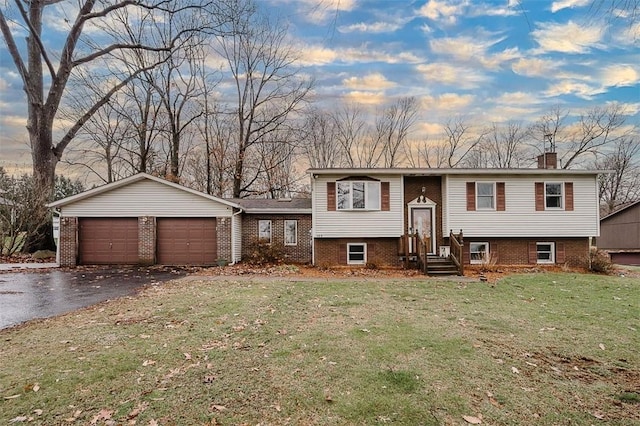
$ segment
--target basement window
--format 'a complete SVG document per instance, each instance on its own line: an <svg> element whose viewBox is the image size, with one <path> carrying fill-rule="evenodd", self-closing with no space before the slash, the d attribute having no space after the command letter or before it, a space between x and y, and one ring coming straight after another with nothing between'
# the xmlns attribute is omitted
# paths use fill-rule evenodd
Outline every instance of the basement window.
<svg viewBox="0 0 640 426"><path fill-rule="evenodd" d="M351 265L364 265L366 262L366 243L352 243L347 245L347 263Z"/></svg>

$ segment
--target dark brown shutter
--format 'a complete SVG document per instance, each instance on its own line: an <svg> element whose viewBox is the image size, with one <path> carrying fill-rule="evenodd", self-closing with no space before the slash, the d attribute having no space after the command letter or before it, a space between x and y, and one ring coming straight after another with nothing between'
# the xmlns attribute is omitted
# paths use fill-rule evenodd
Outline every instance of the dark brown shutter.
<svg viewBox="0 0 640 426"><path fill-rule="evenodd" d="M475 211L476 209L476 197L475 182L467 182L466 185L466 197L467 211Z"/></svg>
<svg viewBox="0 0 640 426"><path fill-rule="evenodd" d="M545 209L545 192L544 183L542 182L535 182L535 210L538 211L544 211Z"/></svg>
<svg viewBox="0 0 640 426"><path fill-rule="evenodd" d="M555 259L555 263L560 264L564 264L565 262L565 244L562 242L556 242L555 246L556 252Z"/></svg>
<svg viewBox="0 0 640 426"><path fill-rule="evenodd" d="M537 246L536 242L529 242L528 245L528 259L530 264L534 264L537 263Z"/></svg>
<svg viewBox="0 0 640 426"><path fill-rule="evenodd" d="M573 211L574 209L574 201L573 186L573 182L565 182L564 186L565 194L565 210L568 211Z"/></svg>
<svg viewBox="0 0 640 426"><path fill-rule="evenodd" d="M327 182L327 211L335 211L336 209L336 183L334 182Z"/></svg>
<svg viewBox="0 0 640 426"><path fill-rule="evenodd" d="M347 264L347 244L339 244L338 257L337 263L340 265L344 265Z"/></svg>
<svg viewBox="0 0 640 426"><path fill-rule="evenodd" d="M497 191L496 200L496 210L499 211L505 211L506 207L505 190L505 183L503 182L497 182L496 185L496 193Z"/></svg>
<svg viewBox="0 0 640 426"><path fill-rule="evenodd" d="M384 211L390 211L390 183L388 182L381 182L381 210Z"/></svg>

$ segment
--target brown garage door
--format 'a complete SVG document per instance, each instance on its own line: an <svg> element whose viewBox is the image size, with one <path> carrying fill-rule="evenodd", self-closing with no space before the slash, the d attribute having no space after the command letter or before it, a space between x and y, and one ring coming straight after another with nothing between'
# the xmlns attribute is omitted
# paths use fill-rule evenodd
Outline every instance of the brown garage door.
<svg viewBox="0 0 640 426"><path fill-rule="evenodd" d="M80 218L78 239L79 245L79 260L81 264L135 264L139 262L138 249L138 218Z"/></svg>
<svg viewBox="0 0 640 426"><path fill-rule="evenodd" d="M173 265L206 265L215 264L217 257L216 228L216 218L157 218L157 263Z"/></svg>

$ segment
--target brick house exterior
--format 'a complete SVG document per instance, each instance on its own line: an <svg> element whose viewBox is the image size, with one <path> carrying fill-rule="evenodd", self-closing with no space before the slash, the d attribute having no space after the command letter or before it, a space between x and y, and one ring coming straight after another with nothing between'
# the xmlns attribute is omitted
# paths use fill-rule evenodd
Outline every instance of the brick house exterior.
<svg viewBox="0 0 640 426"><path fill-rule="evenodd" d="M402 236L419 234L426 243L427 251L435 256L450 253L450 232L457 234L462 230L464 245L462 264L532 265L545 264L588 266L591 239L599 235L599 219L597 185L598 171L556 169L554 153L547 153L534 169L309 169L312 183L314 265L374 265L384 267L398 267L405 248Z"/></svg>

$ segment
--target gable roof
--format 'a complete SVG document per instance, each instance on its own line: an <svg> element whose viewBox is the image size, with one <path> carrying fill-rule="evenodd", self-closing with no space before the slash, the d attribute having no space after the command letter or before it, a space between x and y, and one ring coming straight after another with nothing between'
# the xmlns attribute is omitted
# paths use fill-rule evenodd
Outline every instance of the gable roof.
<svg viewBox="0 0 640 426"><path fill-rule="evenodd" d="M188 193L235 208L241 208L239 205L230 201L207 194L167 180L144 173L138 173L138 174L94 188L90 190L47 204L47 207L53 208L60 207L67 205L101 194L138 182L144 180L150 180Z"/></svg>
<svg viewBox="0 0 640 426"><path fill-rule="evenodd" d="M421 176L465 175L592 175L612 173L608 170L549 169L539 168L320 168L312 168L307 170L307 173L311 175L333 175L337 174L362 175L367 175L371 176L380 175Z"/></svg>
<svg viewBox="0 0 640 426"><path fill-rule="evenodd" d="M241 206L241 207L246 213L253 214L311 214L311 198L287 198L285 199L232 199L233 202Z"/></svg>
<svg viewBox="0 0 640 426"><path fill-rule="evenodd" d="M601 218L600 221L611 218L611 217L616 215L633 207L640 204L640 200L635 201L620 205L616 210Z"/></svg>

